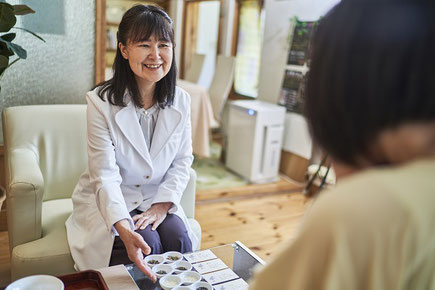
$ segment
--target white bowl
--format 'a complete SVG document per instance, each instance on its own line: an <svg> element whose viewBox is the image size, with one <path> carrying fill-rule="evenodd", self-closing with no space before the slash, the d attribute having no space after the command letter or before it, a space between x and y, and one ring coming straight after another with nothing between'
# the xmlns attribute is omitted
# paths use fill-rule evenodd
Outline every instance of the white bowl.
<svg viewBox="0 0 435 290"><path fill-rule="evenodd" d="M46 289L55 290L64 290L64 285L62 281L56 277L47 275L34 275L32 276L28 276L15 281L5 288L8 290L48 290Z"/></svg>
<svg viewBox="0 0 435 290"><path fill-rule="evenodd" d="M201 276L198 272L192 271L181 272L180 276L183 282L183 284L189 285L197 282L201 280Z"/></svg>
<svg viewBox="0 0 435 290"><path fill-rule="evenodd" d="M209 283L202 281L200 281L195 283L191 286L193 286L193 290L196 290L200 288L201 287L203 287L207 289L208 290L213 290L213 288Z"/></svg>
<svg viewBox="0 0 435 290"><path fill-rule="evenodd" d="M174 269L171 264L159 264L161 265L157 265L152 269L154 273L155 273L158 278L160 278L166 275L172 274L174 270ZM157 272L162 271L166 272L164 274L162 273L158 274L160 273Z"/></svg>
<svg viewBox="0 0 435 290"><path fill-rule="evenodd" d="M165 259L163 256L159 255L149 255L145 257L145 261L148 266L152 268L155 266L163 263ZM155 261L157 261L157 263L152 263Z"/></svg>
<svg viewBox="0 0 435 290"><path fill-rule="evenodd" d="M177 261L182 260L183 256L180 252L174 251L170 251L163 254L166 263L172 263Z"/></svg>
<svg viewBox="0 0 435 290"><path fill-rule="evenodd" d="M182 278L176 275L165 275L167 276L163 276L159 281L161 287L166 290L169 290L181 285L182 283Z"/></svg>
<svg viewBox="0 0 435 290"><path fill-rule="evenodd" d="M174 271L176 273L181 273L186 271L190 271L192 269L192 265L187 261L182 260L180 261L175 262L171 265L173 265Z"/></svg>

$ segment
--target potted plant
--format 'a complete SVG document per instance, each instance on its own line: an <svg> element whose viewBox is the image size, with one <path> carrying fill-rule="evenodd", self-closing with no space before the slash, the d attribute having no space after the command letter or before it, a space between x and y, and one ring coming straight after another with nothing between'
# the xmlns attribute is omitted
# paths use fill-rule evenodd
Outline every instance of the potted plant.
<svg viewBox="0 0 435 290"><path fill-rule="evenodd" d="M0 33L2 33L0 36L0 79L2 78L6 69L10 67L20 59L27 59L27 54L26 50L19 45L13 42L16 36L16 32L10 32L12 29L25 31L33 35L45 43L45 40L33 32L21 27L15 27L17 20L16 15L25 15L31 13L36 13L31 8L26 5L12 5L6 2L7 1L0 0ZM9 59L14 56L17 57L11 61Z"/></svg>

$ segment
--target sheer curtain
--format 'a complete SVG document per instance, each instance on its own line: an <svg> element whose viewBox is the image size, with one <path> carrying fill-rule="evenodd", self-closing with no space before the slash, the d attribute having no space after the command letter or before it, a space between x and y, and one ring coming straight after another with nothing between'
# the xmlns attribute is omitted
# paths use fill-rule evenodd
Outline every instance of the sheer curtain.
<svg viewBox="0 0 435 290"><path fill-rule="evenodd" d="M251 0L247 1L241 1L240 5L239 28L236 59L235 78L234 87L236 93L251 97L256 98L258 94L259 74L261 51L264 27L264 11L258 0Z"/></svg>

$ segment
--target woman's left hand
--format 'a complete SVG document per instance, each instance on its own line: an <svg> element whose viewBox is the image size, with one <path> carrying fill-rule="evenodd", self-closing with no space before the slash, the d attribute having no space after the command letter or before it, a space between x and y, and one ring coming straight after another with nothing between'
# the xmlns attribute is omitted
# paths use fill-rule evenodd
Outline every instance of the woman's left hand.
<svg viewBox="0 0 435 290"><path fill-rule="evenodd" d="M172 202L166 202L162 203L158 203L154 204L146 211L140 214L133 216L132 218L135 223L135 230L141 229L141 230L145 229L148 225L152 225L151 230L155 230L163 221L166 217L169 210L172 205Z"/></svg>

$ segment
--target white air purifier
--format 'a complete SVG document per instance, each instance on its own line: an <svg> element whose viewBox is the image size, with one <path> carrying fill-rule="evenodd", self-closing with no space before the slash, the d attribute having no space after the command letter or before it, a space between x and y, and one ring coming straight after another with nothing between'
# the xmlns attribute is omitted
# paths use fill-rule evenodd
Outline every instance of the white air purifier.
<svg viewBox="0 0 435 290"><path fill-rule="evenodd" d="M230 103L228 120L227 143L226 166L232 171L246 179L252 183L263 183L272 182L278 180L278 174L284 126L285 113L286 111L284 107L277 105L260 101L246 100L238 100Z"/></svg>

